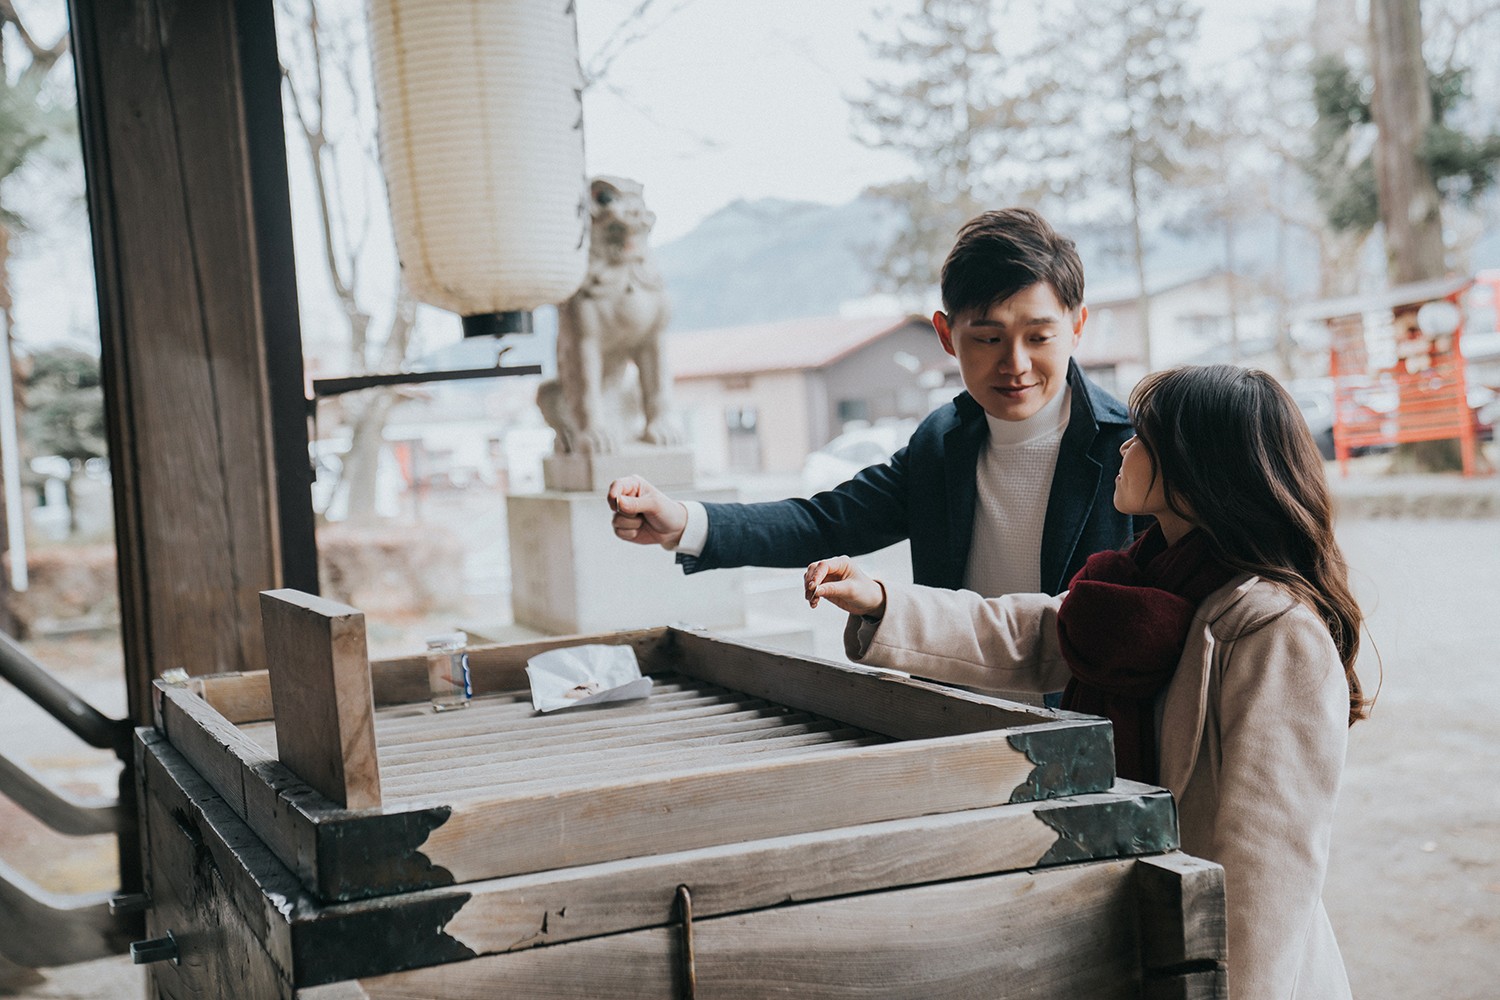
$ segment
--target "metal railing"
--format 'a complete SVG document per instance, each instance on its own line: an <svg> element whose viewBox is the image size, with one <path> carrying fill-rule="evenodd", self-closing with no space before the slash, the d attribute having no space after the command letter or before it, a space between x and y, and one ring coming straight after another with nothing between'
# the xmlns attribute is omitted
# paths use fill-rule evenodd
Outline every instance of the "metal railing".
<svg viewBox="0 0 1500 1000"><path fill-rule="evenodd" d="M114 892L69 895L46 892L4 864L0 864L0 956L18 965L39 968L62 965L123 953L138 930L139 918L113 912L109 904ZM113 751L127 769L121 783L122 790L131 788L131 723L104 715L64 685L9 636L0 631L0 676L90 746ZM131 862L123 856L136 845L135 810L119 799L81 799L50 789L38 774L0 754L0 793L55 831L70 837L114 832L120 839L123 866Z"/></svg>

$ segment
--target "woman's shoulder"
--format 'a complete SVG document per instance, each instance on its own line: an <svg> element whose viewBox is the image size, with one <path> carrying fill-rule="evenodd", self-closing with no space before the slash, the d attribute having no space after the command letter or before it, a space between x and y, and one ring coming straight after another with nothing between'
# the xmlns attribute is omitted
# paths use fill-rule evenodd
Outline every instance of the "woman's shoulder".
<svg viewBox="0 0 1500 1000"><path fill-rule="evenodd" d="M1221 641L1242 638L1261 631L1275 622L1282 622L1281 627L1299 631L1311 629L1314 634L1319 632L1331 642L1326 626L1316 612L1289 590L1279 584L1252 574L1241 574L1204 601L1199 613L1206 619L1215 638Z"/></svg>

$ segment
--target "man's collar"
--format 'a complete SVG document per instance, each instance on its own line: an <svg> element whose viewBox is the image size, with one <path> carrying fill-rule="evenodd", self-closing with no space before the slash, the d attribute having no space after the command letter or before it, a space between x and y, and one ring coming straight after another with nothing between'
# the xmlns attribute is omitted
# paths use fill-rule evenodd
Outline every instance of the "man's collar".
<svg viewBox="0 0 1500 1000"><path fill-rule="evenodd" d="M1112 424L1127 425L1131 423L1128 409L1121 403L1087 377L1074 359L1070 357L1067 381L1074 388L1071 419L1075 421L1081 418L1096 426L1100 424Z"/></svg>

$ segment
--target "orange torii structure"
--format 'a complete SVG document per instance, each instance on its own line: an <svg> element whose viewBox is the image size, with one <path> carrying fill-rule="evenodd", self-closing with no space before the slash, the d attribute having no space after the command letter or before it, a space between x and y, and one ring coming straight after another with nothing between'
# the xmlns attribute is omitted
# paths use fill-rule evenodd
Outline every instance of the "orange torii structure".
<svg viewBox="0 0 1500 1000"><path fill-rule="evenodd" d="M1335 455L1345 476L1351 454L1359 448L1412 442L1458 439L1464 476L1476 475L1478 425L1469 401L1466 368L1462 347L1465 296L1476 284L1474 277L1452 277L1398 286L1385 291L1324 301L1298 310L1298 319L1325 323L1329 336L1329 372L1333 385Z"/></svg>

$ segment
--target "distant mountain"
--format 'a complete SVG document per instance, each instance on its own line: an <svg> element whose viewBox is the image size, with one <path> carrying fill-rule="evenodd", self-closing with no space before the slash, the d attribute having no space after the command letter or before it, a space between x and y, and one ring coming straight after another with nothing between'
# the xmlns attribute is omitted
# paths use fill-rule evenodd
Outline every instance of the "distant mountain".
<svg viewBox="0 0 1500 1000"><path fill-rule="evenodd" d="M898 217L890 204L864 197L839 206L774 199L736 201L710 216L689 233L655 250L673 305L672 331L689 330L837 314L841 303L870 295L874 282L871 262L894 231Z"/></svg>
<svg viewBox="0 0 1500 1000"><path fill-rule="evenodd" d="M866 195L840 206L777 199L739 200L714 213L687 234L655 250L673 303L672 332L838 314L842 305L878 292L872 264L899 226L899 213L890 203ZM1200 275L1223 267L1226 257L1221 233L1206 230L1197 232L1163 231L1148 235L1147 277L1155 283ZM1134 267L1120 246L1099 232L1059 225L1077 239L1092 298L1128 295L1134 290ZM1276 268L1278 235L1272 217L1266 215L1242 223L1235 242L1235 269L1243 274L1270 275ZM1315 297L1318 278L1318 250L1307 234L1288 228L1282 250L1287 288L1294 299ZM1500 267L1500 233L1498 229L1480 240L1472 255L1474 268ZM1373 243L1368 265L1378 277L1382 262Z"/></svg>

